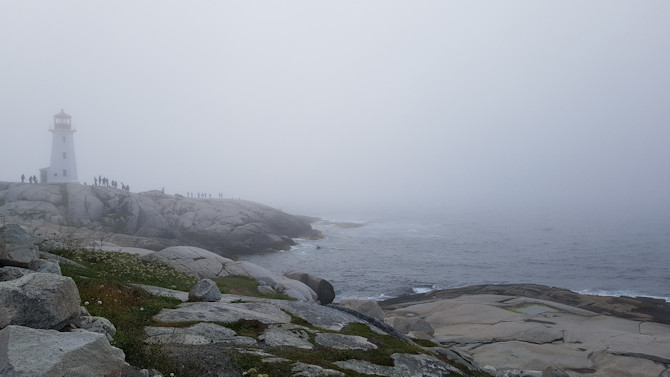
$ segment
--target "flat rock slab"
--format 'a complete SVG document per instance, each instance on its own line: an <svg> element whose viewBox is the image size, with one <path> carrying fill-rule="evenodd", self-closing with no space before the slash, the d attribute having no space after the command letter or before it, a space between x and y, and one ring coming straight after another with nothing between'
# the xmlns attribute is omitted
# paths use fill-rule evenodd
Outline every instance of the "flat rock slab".
<svg viewBox="0 0 670 377"><path fill-rule="evenodd" d="M292 301L272 300L277 306L295 315L304 319L314 326L324 329L334 331L339 331L345 326L350 323L365 323L353 315L346 312L329 307L313 304L315 303Z"/></svg>
<svg viewBox="0 0 670 377"><path fill-rule="evenodd" d="M452 375L457 376L462 376L461 372L452 366L432 356L420 354L393 354L394 366L383 366L360 360L352 360L333 362L340 368L353 370L358 373L394 377L439 377Z"/></svg>
<svg viewBox="0 0 670 377"><path fill-rule="evenodd" d="M177 309L164 309L153 318L157 321L162 322L234 322L240 319L255 320L268 324L287 323L291 323L291 317L277 306L269 303L261 302L235 303L217 302L197 302L181 304Z"/></svg>
<svg viewBox="0 0 670 377"><path fill-rule="evenodd" d="M256 344L256 340L250 337L238 336L234 330L225 327L210 323L199 323L185 328L163 327L145 327L145 332L148 336L145 342L151 344L172 344L199 345L217 343L223 343L243 345L251 345Z"/></svg>
<svg viewBox="0 0 670 377"><path fill-rule="evenodd" d="M337 376L344 376L345 374L341 372L335 370L323 368L319 366L308 364L298 362L293 365L292 370L292 377L314 377Z"/></svg>
<svg viewBox="0 0 670 377"><path fill-rule="evenodd" d="M94 241L89 247L91 251L112 252L121 252L140 256L144 256L150 254L154 252L154 250L144 249L145 248L129 247L121 246L111 243L106 242Z"/></svg>
<svg viewBox="0 0 670 377"><path fill-rule="evenodd" d="M533 370L540 370L549 365L559 365L562 369L585 370L594 368L594 364L583 351L580 351L577 346L569 347L559 344L537 344L516 341L500 342L482 345L469 351L474 356L476 361L483 362L482 365L492 365L497 368L508 367Z"/></svg>
<svg viewBox="0 0 670 377"><path fill-rule="evenodd" d="M319 345L337 349L366 350L373 349L377 349L376 345L368 341L367 338L359 336L330 333L320 333L316 335L315 340Z"/></svg>
<svg viewBox="0 0 670 377"><path fill-rule="evenodd" d="M516 368L524 370L541 370L550 364L574 372L576 377L582 375L581 371L594 371L598 375L611 375L600 370L617 370L611 365L620 365L622 375L639 375L631 359L636 359L639 365L656 364L652 367L645 366L645 370L656 370L670 363L670 325L644 322L600 314L583 308L536 298L516 297L505 295L498 296L486 293L481 295L466 295L429 301L394 303L385 310L388 317L423 318L435 329L434 340L470 353L480 365L491 365L497 368ZM601 353L608 355L594 358Z"/></svg>
<svg viewBox="0 0 670 377"><path fill-rule="evenodd" d="M134 286L140 288L153 295L165 297L175 298L183 302L187 302L189 293L181 291L153 286L140 284L131 284Z"/></svg>
<svg viewBox="0 0 670 377"><path fill-rule="evenodd" d="M263 341L267 346L274 347L292 347L304 349L313 349L314 345L309 340L309 329L302 326L290 324L271 325L264 333L259 336L259 341Z"/></svg>

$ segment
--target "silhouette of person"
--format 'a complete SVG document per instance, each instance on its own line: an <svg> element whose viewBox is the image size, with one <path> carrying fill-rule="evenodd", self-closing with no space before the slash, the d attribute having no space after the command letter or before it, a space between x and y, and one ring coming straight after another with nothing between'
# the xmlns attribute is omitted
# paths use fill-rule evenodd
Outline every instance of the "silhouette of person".
<svg viewBox="0 0 670 377"><path fill-rule="evenodd" d="M21 176L21 183L24 183L25 179L25 175L23 173Z"/></svg>

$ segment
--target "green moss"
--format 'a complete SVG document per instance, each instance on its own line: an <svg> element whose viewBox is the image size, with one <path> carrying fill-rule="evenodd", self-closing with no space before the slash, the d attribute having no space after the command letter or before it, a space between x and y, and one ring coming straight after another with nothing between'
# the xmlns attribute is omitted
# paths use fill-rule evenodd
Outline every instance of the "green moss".
<svg viewBox="0 0 670 377"><path fill-rule="evenodd" d="M254 297L273 299L290 300L294 300L294 299L284 294L272 293L267 294L265 293L260 293L258 290L259 283L253 278L248 276L234 275L228 275L230 276L221 277L213 279L216 283L222 293L227 294L231 294Z"/></svg>

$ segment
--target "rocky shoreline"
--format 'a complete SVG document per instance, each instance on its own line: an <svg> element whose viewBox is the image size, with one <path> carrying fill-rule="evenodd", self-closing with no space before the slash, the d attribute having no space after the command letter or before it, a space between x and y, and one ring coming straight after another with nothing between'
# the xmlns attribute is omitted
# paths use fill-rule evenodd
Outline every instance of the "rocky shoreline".
<svg viewBox="0 0 670 377"><path fill-rule="evenodd" d="M227 276L247 276L258 282L258 292L284 295L294 301L221 294L213 283L202 280L189 292L138 284L132 286L156 296L169 297L184 302L177 307L163 309L153 317L153 325L144 328L146 346L159 345L164 352L185 365L194 365L212 375L240 375L240 358L253 360L253 370L274 370L276 375L298 376L363 375L405 376L482 376L513 377L670 376L670 326L667 322L670 305L661 300L588 296L557 288L531 284L474 286L400 297L383 301L336 300L333 288L327 281L303 272L288 273L282 276L248 262L235 261L193 246L171 246L158 251L95 242L90 249L93 253L135 254L141 260L157 260L198 279L214 279ZM63 369L74 375L89 375L79 371L100 368L101 375L138 376L161 375L156 371L143 371L124 362L124 353L110 345L116 331L112 322L88 314L70 278L61 276L59 264L73 262L36 249L58 247L53 242L31 236L16 225L0 227L2 238L0 254L0 308L13 308L0 310L0 361L0 375L45 375ZM60 348L64 341L71 349L54 360L26 366L26 342L41 343L40 352L49 354L51 345ZM255 335L245 335L225 326L240 323L254 323ZM394 343L393 350L386 350L387 361L376 361L379 347L387 348ZM112 358L87 357L92 352L103 352ZM318 352L324 360L309 359L310 352ZM87 269L79 264L77 272Z"/></svg>
<svg viewBox="0 0 670 377"><path fill-rule="evenodd" d="M401 297L379 302L388 322L403 324L406 334L414 337L430 339L442 345L472 356L473 361L492 370L511 367L527 370L538 370L549 365L558 366L572 377L601 376L615 377L635 376L670 377L670 304L662 300L646 298L589 296L558 288L532 284L508 284L504 285L481 285Z"/></svg>
<svg viewBox="0 0 670 377"><path fill-rule="evenodd" d="M120 246L159 250L170 246L187 245L205 248L224 256L232 256L286 249L295 244L293 238L318 238L321 234L309 226L312 219L291 215L265 205L244 200L226 199L201 199L189 198L179 195L168 195L158 190L139 193L133 193L111 187L92 186L73 183L51 184L29 184L0 182L0 217L6 223L20 223L35 234L58 235L68 240L87 244L92 241L104 240Z"/></svg>
<svg viewBox="0 0 670 377"><path fill-rule="evenodd" d="M233 200L204 200L165 195L158 191L136 194L114 189L73 184L35 185L0 182L0 219L19 224L0 227L0 375L49 375L65 369L70 375L90 375L88 371L100 368L98 375L129 376L154 376L160 374L128 365L123 352L110 344L116 332L113 322L88 314L71 277L62 276L60 265L75 263L75 278L88 279L87 267L49 252L75 248L101 254L118 253L135 255L134 263L158 261L194 279L217 279L233 275L254 279L263 298L213 292L213 283L203 283L207 288L201 296L199 282L190 293L165 287L129 284L127 290L139 289L157 297L177 299L183 304L157 312L141 337L147 346L159 345L183 364L203 365L209 375L241 376L239 360L254 360L250 370L273 370L277 376L326 376L330 375L552 377L640 376L670 377L670 304L663 300L635 297L607 297L583 295L563 289L531 284L480 285L399 297L379 302L352 300L338 301L331 283L302 271L280 275L254 264L227 258L240 254L288 247L294 237L319 237L309 224L316 219L290 215L256 203ZM56 358L26 366L26 351L36 360L50 351L49 347L71 346ZM252 333L242 333L225 326L239 322L255 324ZM319 352L320 358L310 359L304 351ZM374 355L384 349L383 361ZM268 298L276 294L292 300Z"/></svg>
<svg viewBox="0 0 670 377"><path fill-rule="evenodd" d="M379 302L380 306L387 309L392 309L406 304L445 299L451 299L466 295L493 295L516 296L549 301L571 306L601 314L639 321L647 321L670 325L670 304L664 300L646 297L627 297L599 296L579 294L566 289L534 284L501 284L499 285L478 285L452 289L433 291L421 294L408 295L389 299Z"/></svg>

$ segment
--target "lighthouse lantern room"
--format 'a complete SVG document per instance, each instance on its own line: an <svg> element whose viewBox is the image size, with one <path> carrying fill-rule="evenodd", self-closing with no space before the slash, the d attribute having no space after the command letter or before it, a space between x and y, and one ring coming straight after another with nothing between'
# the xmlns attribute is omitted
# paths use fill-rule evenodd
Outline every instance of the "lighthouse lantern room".
<svg viewBox="0 0 670 377"><path fill-rule="evenodd" d="M72 129L71 122L71 116L62 111L54 116L54 122L53 127L49 130L52 134L51 165L47 168L40 169L40 181L44 183L53 183L78 182L77 175L76 162L73 135L76 130Z"/></svg>

